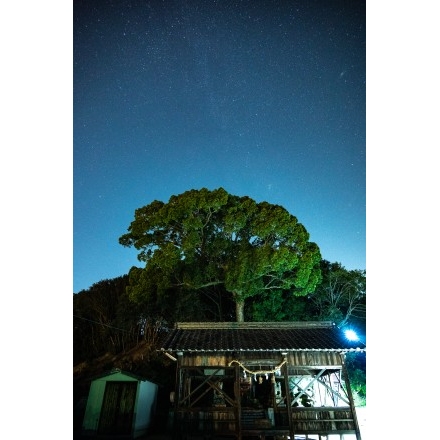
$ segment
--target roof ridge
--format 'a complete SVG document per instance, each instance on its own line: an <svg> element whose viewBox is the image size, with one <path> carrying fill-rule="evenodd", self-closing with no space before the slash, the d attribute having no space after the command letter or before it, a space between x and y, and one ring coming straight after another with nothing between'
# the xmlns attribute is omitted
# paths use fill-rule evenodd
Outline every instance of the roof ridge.
<svg viewBox="0 0 440 440"><path fill-rule="evenodd" d="M176 329L275 329L308 328L327 328L332 327L336 324L330 321L293 321L289 322L178 322L174 325Z"/></svg>

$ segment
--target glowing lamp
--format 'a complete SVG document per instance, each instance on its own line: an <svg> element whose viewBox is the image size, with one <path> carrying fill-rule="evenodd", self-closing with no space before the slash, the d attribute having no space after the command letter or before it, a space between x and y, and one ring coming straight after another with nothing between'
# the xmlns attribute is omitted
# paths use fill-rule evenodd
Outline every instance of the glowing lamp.
<svg viewBox="0 0 440 440"><path fill-rule="evenodd" d="M356 333L352 330L346 330L345 332L345 336L348 340L353 341L357 341L359 339Z"/></svg>

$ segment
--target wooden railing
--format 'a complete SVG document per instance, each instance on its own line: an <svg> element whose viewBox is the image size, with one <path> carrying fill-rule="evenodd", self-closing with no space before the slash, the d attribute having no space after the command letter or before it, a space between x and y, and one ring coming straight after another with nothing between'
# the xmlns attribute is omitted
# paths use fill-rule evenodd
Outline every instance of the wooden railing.
<svg viewBox="0 0 440 440"><path fill-rule="evenodd" d="M287 409L274 412L274 425L264 409L241 409L240 430L236 418L236 411L232 408L224 408L194 408L178 411L176 415L175 425L178 432L178 437L186 437L190 435L228 435L237 436L241 435L248 436L257 436L261 437L279 435L287 435L290 431ZM292 426L294 434L308 434L355 433L355 424L349 407L313 407L309 408L301 407L292 408Z"/></svg>
<svg viewBox="0 0 440 440"><path fill-rule="evenodd" d="M355 423L351 413L350 407L296 407L291 409L293 432L300 434L348 433L355 433ZM275 425L281 427L288 427L289 423L287 411L275 411Z"/></svg>

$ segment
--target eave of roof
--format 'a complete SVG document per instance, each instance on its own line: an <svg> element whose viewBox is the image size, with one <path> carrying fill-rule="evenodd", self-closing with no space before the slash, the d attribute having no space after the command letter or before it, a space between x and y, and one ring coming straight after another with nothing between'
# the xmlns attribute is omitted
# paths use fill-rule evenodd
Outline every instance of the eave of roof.
<svg viewBox="0 0 440 440"><path fill-rule="evenodd" d="M93 380L102 379L119 373L121 374L130 377L139 381L148 381L147 377L140 376L131 372L119 369L120 368L113 368L91 378L92 382Z"/></svg>
<svg viewBox="0 0 440 440"><path fill-rule="evenodd" d="M359 351L363 352L367 349L362 342L348 341L340 329L330 322L212 322L189 322L185 323L177 323L175 327L164 341L160 350L169 353L186 352L190 353L237 352L290 352L294 351L345 352Z"/></svg>

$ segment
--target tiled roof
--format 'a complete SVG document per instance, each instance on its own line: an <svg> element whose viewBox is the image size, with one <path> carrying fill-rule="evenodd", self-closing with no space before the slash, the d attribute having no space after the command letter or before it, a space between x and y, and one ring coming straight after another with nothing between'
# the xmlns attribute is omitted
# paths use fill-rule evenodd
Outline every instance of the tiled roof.
<svg viewBox="0 0 440 440"><path fill-rule="evenodd" d="M358 341L349 341L345 336L343 331L330 322L225 322L219 323L200 322L196 323L177 323L175 327L164 341L160 350L168 352L179 352L250 351L347 351L358 350L365 351L365 345Z"/></svg>

